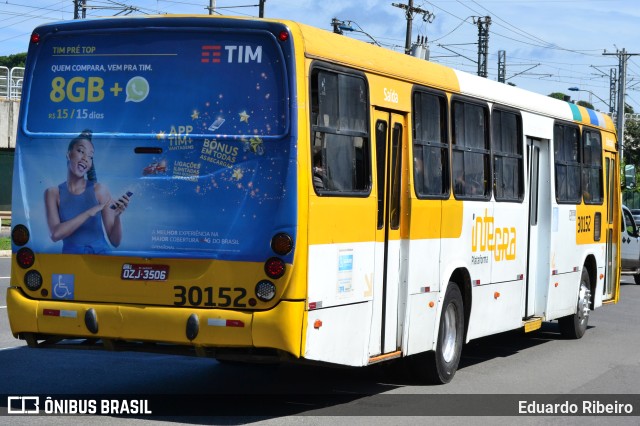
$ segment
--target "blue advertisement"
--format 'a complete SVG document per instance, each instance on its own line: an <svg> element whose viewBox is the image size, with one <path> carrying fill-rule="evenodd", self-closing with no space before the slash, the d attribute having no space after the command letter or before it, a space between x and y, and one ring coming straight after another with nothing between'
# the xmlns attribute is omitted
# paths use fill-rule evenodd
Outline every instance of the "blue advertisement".
<svg viewBox="0 0 640 426"><path fill-rule="evenodd" d="M14 185L14 221L29 225L35 251L51 253L77 253L166 257L193 257L248 260L265 260L273 234L283 231L294 235L296 211L296 160L289 132L290 97L287 86L287 73L282 50L273 36L266 32L229 32L149 29L75 35L63 32L44 36L37 49L31 77L25 88L29 101L16 154L18 185Z"/></svg>

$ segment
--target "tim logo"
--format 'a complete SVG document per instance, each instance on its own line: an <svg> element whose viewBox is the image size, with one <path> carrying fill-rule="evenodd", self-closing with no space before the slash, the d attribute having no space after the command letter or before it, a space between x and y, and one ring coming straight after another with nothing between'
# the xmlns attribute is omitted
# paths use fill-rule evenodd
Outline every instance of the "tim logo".
<svg viewBox="0 0 640 426"><path fill-rule="evenodd" d="M7 414L39 414L39 396L9 396L7 403Z"/></svg>
<svg viewBox="0 0 640 426"><path fill-rule="evenodd" d="M201 62L204 63L221 63L224 58L226 63L262 63L262 46L238 45L229 45L225 46L217 45L202 45Z"/></svg>
<svg viewBox="0 0 640 426"><path fill-rule="evenodd" d="M221 63L221 51L222 45L202 45L201 63Z"/></svg>

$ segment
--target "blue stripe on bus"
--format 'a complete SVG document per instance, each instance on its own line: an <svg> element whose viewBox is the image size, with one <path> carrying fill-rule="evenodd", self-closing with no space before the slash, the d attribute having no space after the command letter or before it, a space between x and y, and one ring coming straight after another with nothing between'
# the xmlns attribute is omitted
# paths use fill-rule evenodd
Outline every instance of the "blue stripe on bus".
<svg viewBox="0 0 640 426"><path fill-rule="evenodd" d="M597 112L593 110L589 109L587 109L587 111L589 115L591 123L591 124L596 125L602 125L602 123L601 123Z"/></svg>

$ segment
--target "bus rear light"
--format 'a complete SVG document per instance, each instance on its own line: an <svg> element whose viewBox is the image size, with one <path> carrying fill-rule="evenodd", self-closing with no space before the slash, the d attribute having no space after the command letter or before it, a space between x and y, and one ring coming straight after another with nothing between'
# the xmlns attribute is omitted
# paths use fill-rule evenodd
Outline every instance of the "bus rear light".
<svg viewBox="0 0 640 426"><path fill-rule="evenodd" d="M12 231L11 236L13 243L19 246L24 246L28 242L30 237L29 232L26 226L19 224L14 227Z"/></svg>
<svg viewBox="0 0 640 426"><path fill-rule="evenodd" d="M25 275L24 279L24 283L29 290L34 291L39 290L43 283L42 275L38 271L34 270L29 270Z"/></svg>
<svg viewBox="0 0 640 426"><path fill-rule="evenodd" d="M278 233L272 238L271 243L271 247L274 252L279 255L283 256L291 252L293 248L293 240L288 234L284 233Z"/></svg>
<svg viewBox="0 0 640 426"><path fill-rule="evenodd" d="M278 39L282 42L284 42L288 40L289 39L289 35L288 31L282 30L278 35Z"/></svg>
<svg viewBox="0 0 640 426"><path fill-rule="evenodd" d="M35 262L35 254L31 249L23 247L18 252L16 257L18 265L23 269L27 269L31 267Z"/></svg>
<svg viewBox="0 0 640 426"><path fill-rule="evenodd" d="M30 38L31 43L35 43L36 44L40 42L40 35L37 33L32 33L32 34Z"/></svg>
<svg viewBox="0 0 640 426"><path fill-rule="evenodd" d="M600 241L601 237L601 214L602 213L598 212L595 214L594 223L594 241Z"/></svg>
<svg viewBox="0 0 640 426"><path fill-rule="evenodd" d="M275 285L271 282L267 280L262 280L256 285L255 290L256 297L260 300L264 302L268 302L274 298L276 293L276 289Z"/></svg>
<svg viewBox="0 0 640 426"><path fill-rule="evenodd" d="M283 276L285 272L286 267L284 261L276 257L268 259L265 263L265 272L269 278L273 279L277 279Z"/></svg>

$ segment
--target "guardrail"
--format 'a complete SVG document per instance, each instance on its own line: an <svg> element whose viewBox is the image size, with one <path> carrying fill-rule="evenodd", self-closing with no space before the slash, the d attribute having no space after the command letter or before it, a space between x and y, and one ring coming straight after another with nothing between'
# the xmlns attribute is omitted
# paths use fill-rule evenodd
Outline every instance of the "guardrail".
<svg viewBox="0 0 640 426"><path fill-rule="evenodd" d="M0 97L16 100L20 100L25 69L22 67L15 67L10 69L4 66L0 66Z"/></svg>

